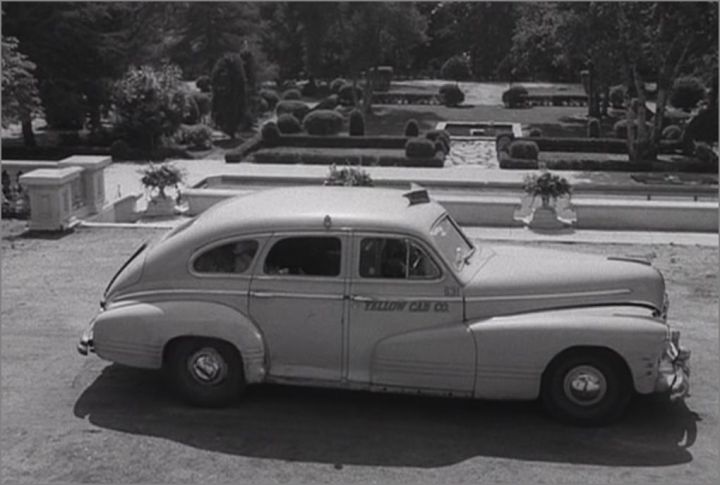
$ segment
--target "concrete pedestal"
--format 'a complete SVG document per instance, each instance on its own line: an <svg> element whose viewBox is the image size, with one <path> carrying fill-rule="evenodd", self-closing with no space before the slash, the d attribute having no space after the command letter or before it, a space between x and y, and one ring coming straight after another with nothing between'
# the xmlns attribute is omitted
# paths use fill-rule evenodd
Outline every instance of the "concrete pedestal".
<svg viewBox="0 0 720 485"><path fill-rule="evenodd" d="M76 167L80 167L82 170L80 181L80 197L86 214L95 214L101 211L105 203L105 191L104 168L111 163L111 158L104 156L72 156L62 160L58 164L58 168Z"/></svg>
<svg viewBox="0 0 720 485"><path fill-rule="evenodd" d="M68 228L74 223L74 204L73 185L79 181L83 169L79 167L68 167L59 169L38 169L20 176L19 181L21 185L29 193L31 218L28 225L31 230L46 231L60 231Z"/></svg>

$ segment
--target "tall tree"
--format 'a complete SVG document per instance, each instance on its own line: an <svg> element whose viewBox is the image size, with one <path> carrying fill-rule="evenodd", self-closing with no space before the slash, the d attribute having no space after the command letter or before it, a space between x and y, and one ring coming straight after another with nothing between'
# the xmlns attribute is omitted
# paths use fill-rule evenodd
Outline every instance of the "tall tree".
<svg viewBox="0 0 720 485"><path fill-rule="evenodd" d="M243 123L248 121L247 114L246 78L244 70L243 60L239 54L227 54L216 62L211 75L211 82L213 95L212 100L212 116L215 123L227 134L234 139L238 130Z"/></svg>
<svg viewBox="0 0 720 485"><path fill-rule="evenodd" d="M35 146L36 144L32 128L32 121L34 117L41 113L41 104L36 80L33 74L36 66L23 54L19 50L19 44L16 38L2 36L2 123L4 127L13 122L21 122L25 146Z"/></svg>

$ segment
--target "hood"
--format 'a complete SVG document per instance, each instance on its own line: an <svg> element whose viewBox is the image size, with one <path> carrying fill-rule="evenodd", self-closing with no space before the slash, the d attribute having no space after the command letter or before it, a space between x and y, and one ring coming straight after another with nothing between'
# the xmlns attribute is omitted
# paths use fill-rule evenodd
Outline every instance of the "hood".
<svg viewBox="0 0 720 485"><path fill-rule="evenodd" d="M620 257L612 257L512 246L495 246L490 249L466 288L466 318L475 319L533 311L599 305L639 305L661 311L665 296L665 285L662 275L647 262Z"/></svg>

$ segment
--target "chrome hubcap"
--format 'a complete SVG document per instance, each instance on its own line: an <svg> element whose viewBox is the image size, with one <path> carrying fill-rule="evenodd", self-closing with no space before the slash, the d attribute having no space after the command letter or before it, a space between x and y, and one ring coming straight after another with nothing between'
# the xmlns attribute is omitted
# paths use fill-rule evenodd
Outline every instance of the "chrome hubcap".
<svg viewBox="0 0 720 485"><path fill-rule="evenodd" d="M593 366L583 365L574 368L567 373L564 380L564 392L566 397L575 404L582 406L591 406L601 401L607 392L607 383L603 373Z"/></svg>
<svg viewBox="0 0 720 485"><path fill-rule="evenodd" d="M188 360L188 370L195 380L203 384L209 385L216 384L224 379L227 374L227 367L226 363L222 357L214 348L206 347L195 352Z"/></svg>

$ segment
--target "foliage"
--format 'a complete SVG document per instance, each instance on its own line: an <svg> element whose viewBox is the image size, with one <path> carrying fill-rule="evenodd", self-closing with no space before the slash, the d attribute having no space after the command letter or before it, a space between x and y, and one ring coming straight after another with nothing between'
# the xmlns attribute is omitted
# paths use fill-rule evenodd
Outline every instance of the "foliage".
<svg viewBox="0 0 720 485"><path fill-rule="evenodd" d="M394 71L392 67L388 66L380 66L374 69L369 72L373 79L373 86L375 91L385 92L389 90L391 86Z"/></svg>
<svg viewBox="0 0 720 485"><path fill-rule="evenodd" d="M509 147L509 153L511 158L537 160L539 153L538 144L532 141L514 140Z"/></svg>
<svg viewBox="0 0 720 485"><path fill-rule="evenodd" d="M206 75L201 75L196 79L195 84L198 89L203 93L209 93L211 90L211 86L210 77Z"/></svg>
<svg viewBox="0 0 720 485"><path fill-rule="evenodd" d="M197 108L200 119L211 114L212 104L211 97L209 94L201 92L194 92L189 95Z"/></svg>
<svg viewBox="0 0 720 485"><path fill-rule="evenodd" d="M131 159L130 154L130 147L126 141L122 140L117 140L112 143L110 149L110 153L111 157L114 162L119 161L127 161Z"/></svg>
<svg viewBox="0 0 720 485"><path fill-rule="evenodd" d="M469 63L469 59L465 56L460 55L456 55L449 58L443 65L441 69L443 79L449 79L457 81L462 81L470 79L471 75Z"/></svg>
<svg viewBox="0 0 720 485"><path fill-rule="evenodd" d="M544 206L549 205L550 200L556 201L559 197L571 196L572 192L572 188L568 180L550 172L545 172L540 175L533 174L526 176L523 187L524 191L535 199L535 197L540 196Z"/></svg>
<svg viewBox="0 0 720 485"><path fill-rule="evenodd" d="M300 100L301 98L301 93L299 89L293 88L294 89L289 89L283 92L282 97L283 100Z"/></svg>
<svg viewBox="0 0 720 485"><path fill-rule="evenodd" d="M248 121L248 108L246 86L246 80L242 58L236 54L228 54L219 59L213 68L211 78L213 96L212 101L212 116L215 123L223 132L233 138L242 124Z"/></svg>
<svg viewBox="0 0 720 485"><path fill-rule="evenodd" d="M302 131L302 127L300 121L293 115L289 113L285 113L278 116L277 121L277 126L280 132L284 134L290 134L299 133Z"/></svg>
<svg viewBox="0 0 720 485"><path fill-rule="evenodd" d="M339 94L340 89L347 83L347 80L346 80L342 78L335 78L330 84L330 91L334 94Z"/></svg>
<svg viewBox="0 0 720 485"><path fill-rule="evenodd" d="M348 166L338 169L336 165L334 164L329 167L329 172L324 181L324 185L333 186L373 186L373 182L371 176L364 170L356 167Z"/></svg>
<svg viewBox="0 0 720 485"><path fill-rule="evenodd" d="M195 125L182 125L176 135L175 139L179 144L186 145L191 149L198 150L207 150L212 148L212 139L213 131L209 126L202 124Z"/></svg>
<svg viewBox="0 0 720 485"><path fill-rule="evenodd" d="M304 118L310 111L310 109L304 102L295 100L283 100L278 103L275 110L276 115L279 117L284 114L290 114L294 116L298 121L298 122L302 122Z"/></svg>
<svg viewBox="0 0 720 485"><path fill-rule="evenodd" d="M613 126L613 130L615 134L616 138L625 139L628 137L627 130L627 126L633 126L633 131L635 134L638 130L639 120L634 120L629 123L627 119L623 119L616 122ZM646 130L651 130L653 125L649 123L645 123Z"/></svg>
<svg viewBox="0 0 720 485"><path fill-rule="evenodd" d="M718 162L718 155L712 148L709 144L702 142L696 142L694 149L694 157L704 163L708 164L712 164L717 166Z"/></svg>
<svg viewBox="0 0 720 485"><path fill-rule="evenodd" d="M450 144L451 140L450 135L446 130L429 130L425 135L426 138L434 142L441 144L442 150L446 155L450 152Z"/></svg>
<svg viewBox="0 0 720 485"><path fill-rule="evenodd" d="M354 106L355 102L353 95L353 91L355 92L355 96L358 101L362 100L364 96L363 90L359 87L353 88L352 83L346 83L338 90L338 99L340 103L345 106Z"/></svg>
<svg viewBox="0 0 720 485"><path fill-rule="evenodd" d="M530 137L542 137L543 135L543 133L541 129L536 127L534 127L530 129L529 134Z"/></svg>
<svg viewBox="0 0 720 485"><path fill-rule="evenodd" d="M452 107L456 107L464 101L465 96L461 89L455 84L445 84L439 87L439 93L441 101L445 106Z"/></svg>
<svg viewBox="0 0 720 485"><path fill-rule="evenodd" d="M404 136L409 137L417 137L419 134L419 126L417 120L411 119L406 122L404 130Z"/></svg>
<svg viewBox="0 0 720 485"><path fill-rule="evenodd" d="M335 109L338 105L338 95L333 94L321 100L313 109L317 110L324 109L322 110Z"/></svg>
<svg viewBox="0 0 720 485"><path fill-rule="evenodd" d="M434 142L426 138L416 137L408 140L405 147L405 153L408 158L430 158L434 156L436 152Z"/></svg>
<svg viewBox="0 0 720 485"><path fill-rule="evenodd" d="M617 85L610 88L609 99L610 103L613 108L618 109L622 109L624 106L627 90L627 88L623 85Z"/></svg>
<svg viewBox="0 0 720 485"><path fill-rule="evenodd" d="M314 78L310 78L302 87L301 92L302 96L311 97L315 96L318 91L318 87L316 82Z"/></svg>
<svg viewBox="0 0 720 485"><path fill-rule="evenodd" d="M243 65L246 78L246 92L249 94L254 95L257 90L258 81L257 64L253 53L250 49L245 49L241 52L240 56L243 62Z"/></svg>
<svg viewBox="0 0 720 485"><path fill-rule="evenodd" d="M274 109L279 101L279 97L276 91L268 89L262 89L259 94L267 103L270 110Z"/></svg>
<svg viewBox="0 0 720 485"><path fill-rule="evenodd" d="M311 135L334 135L341 132L343 125L343 116L334 110L316 110L309 113L303 120L303 127L306 132Z"/></svg>
<svg viewBox="0 0 720 485"><path fill-rule="evenodd" d="M36 67L27 57L19 51L19 44L16 38L2 36L2 123L4 127L13 122L25 122L42 113L37 81L34 75Z"/></svg>
<svg viewBox="0 0 720 485"><path fill-rule="evenodd" d="M277 124L274 122L267 122L262 126L261 130L261 134L263 142L269 146L273 146L277 145L279 139L281 134Z"/></svg>
<svg viewBox="0 0 720 485"><path fill-rule="evenodd" d="M664 128L662 132L662 139L669 140L680 140L683 134L682 130L679 126L675 125L669 125Z"/></svg>
<svg viewBox="0 0 720 485"><path fill-rule="evenodd" d="M715 105L702 110L695 116L691 118L686 127L684 137L692 141L701 141L709 143L718 143L718 107Z"/></svg>
<svg viewBox="0 0 720 485"><path fill-rule="evenodd" d="M506 108L517 108L526 106L528 91L524 86L520 85L513 85L507 90L503 92L502 97L502 101Z"/></svg>
<svg viewBox="0 0 720 485"><path fill-rule="evenodd" d="M365 132L365 120L362 112L354 108L350 113L349 118L349 136L364 136Z"/></svg>
<svg viewBox="0 0 720 485"><path fill-rule="evenodd" d="M669 100L671 105L677 108L689 111L697 105L705 96L705 89L701 81L694 77L682 77L675 80Z"/></svg>
<svg viewBox="0 0 720 485"><path fill-rule="evenodd" d="M148 66L130 69L120 81L116 83L113 95L115 110L118 119L116 128L130 145L145 148L153 148L159 145L161 136L170 136L178 129L186 112L186 95L182 88L180 71L176 66L166 65L156 69Z"/></svg>
<svg viewBox="0 0 720 485"><path fill-rule="evenodd" d="M587 124L587 137L592 138L598 138L600 135L600 120L596 118L589 118Z"/></svg>
<svg viewBox="0 0 720 485"><path fill-rule="evenodd" d="M143 186L151 191L157 190L160 198L166 198L165 190L170 187L177 189L184 179L184 172L179 168L169 163L157 164L150 163L149 165L141 170L141 182Z"/></svg>

